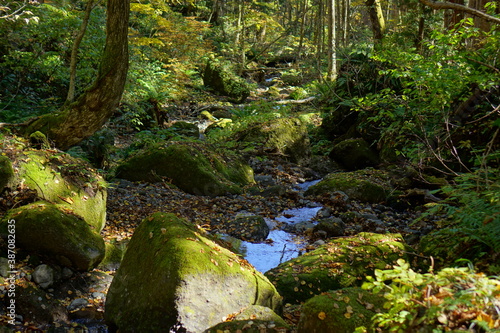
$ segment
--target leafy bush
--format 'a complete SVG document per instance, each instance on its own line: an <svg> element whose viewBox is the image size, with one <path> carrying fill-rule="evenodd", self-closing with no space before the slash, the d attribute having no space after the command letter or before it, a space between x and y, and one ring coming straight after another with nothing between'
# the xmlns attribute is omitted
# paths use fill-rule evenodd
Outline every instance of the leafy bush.
<svg viewBox="0 0 500 333"><path fill-rule="evenodd" d="M500 180L498 177L499 170L480 170L474 173L469 173L458 176L455 180L456 184L443 187L440 191L447 197L446 200L441 201L434 205L426 214L433 215L443 214L448 217L443 223L449 232L462 234L469 238L485 245L490 249L492 261L500 256Z"/></svg>
<svg viewBox="0 0 500 333"><path fill-rule="evenodd" d="M431 269L429 273L422 274L413 271L405 261L400 258L397 265L388 270L375 270L375 277L367 277L368 282L364 283L363 288L372 290L376 293L382 292L387 300L384 307L389 311L377 314L374 318L374 327L387 332L440 332L456 330L466 330L474 332L497 332L500 327L500 282L498 278L488 277L483 274L474 272L470 267L445 268L436 273Z"/></svg>

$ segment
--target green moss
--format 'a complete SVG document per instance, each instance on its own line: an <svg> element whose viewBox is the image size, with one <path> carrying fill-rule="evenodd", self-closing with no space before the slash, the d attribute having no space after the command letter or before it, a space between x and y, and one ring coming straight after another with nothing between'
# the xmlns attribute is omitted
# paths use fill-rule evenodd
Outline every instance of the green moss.
<svg viewBox="0 0 500 333"><path fill-rule="evenodd" d="M106 219L106 200L107 194L105 188L105 182L98 174L88 169L89 174L86 175L67 172L71 167L85 168L83 160L75 159L65 154L55 158L50 152L42 150L38 151L32 150L23 152L23 156L19 159L19 179L30 188L37 191L39 196L46 200L57 204L64 208L69 208L76 214L82 217L96 232L100 232L104 227Z"/></svg>
<svg viewBox="0 0 500 333"><path fill-rule="evenodd" d="M46 136L46 135L39 131L34 131L36 132L31 133L29 137L32 144L41 148L48 149L50 148L50 144Z"/></svg>
<svg viewBox="0 0 500 333"><path fill-rule="evenodd" d="M198 126L195 124L182 121L177 121L177 122L173 124L170 128L171 129L178 135L189 137L199 138L200 134Z"/></svg>
<svg viewBox="0 0 500 333"><path fill-rule="evenodd" d="M6 233L7 221L15 219L16 231L16 245L29 253L45 256L61 265L75 268L82 271L92 270L104 257L105 249L104 241L101 236L91 230L89 226L80 218L67 209L63 210L48 202L41 201L9 211L0 228L2 234Z"/></svg>
<svg viewBox="0 0 500 333"><path fill-rule="evenodd" d="M347 194L349 198L365 202L378 203L386 200L391 190L391 186L389 180L389 176L385 172L376 170L366 169L352 172L343 172L330 174L318 183L312 186L306 191L305 195L318 195L324 193L330 193L336 191L341 191Z"/></svg>
<svg viewBox="0 0 500 333"><path fill-rule="evenodd" d="M11 183L14 178L14 172L11 161L8 157L4 156L0 156L0 192Z"/></svg>
<svg viewBox="0 0 500 333"><path fill-rule="evenodd" d="M395 263L397 259L405 257L405 251L409 250L404 244L401 236L397 234L389 234L385 235L368 233L361 233L353 237L336 239L310 252L284 263L264 274L274 283L286 302L294 304L302 302L316 295L329 290L335 290L355 286L360 286L366 275L372 275L375 269L384 269Z"/></svg>
<svg viewBox="0 0 500 333"><path fill-rule="evenodd" d="M161 180L161 177L165 177L175 185L187 192L192 194L216 196L228 193L241 193L241 185L246 185L254 182L253 177L253 170L243 162L236 160L229 160L222 155L212 152L202 145L193 143L189 144L174 143L166 146L160 145L149 147L128 160L117 168L117 176L134 181L144 181L155 182Z"/></svg>
<svg viewBox="0 0 500 333"><path fill-rule="evenodd" d="M348 288L335 291L330 291L314 297L310 299L303 305L301 317L298 327L298 333L305 333L314 332L319 333L342 332L354 332L357 327L370 327L372 322L371 318L377 313L383 311L384 297L380 295L375 295L368 291L358 288Z"/></svg>
<svg viewBox="0 0 500 333"><path fill-rule="evenodd" d="M129 244L126 254L109 290L106 305L106 320L111 327L117 327L124 332L140 331L163 332L180 323L190 331L200 331L218 323L223 316L238 310L245 305L256 304L278 309L281 304L281 300L273 285L263 276L239 257L198 233L192 225L172 214L156 213L144 220L136 230Z"/></svg>
<svg viewBox="0 0 500 333"><path fill-rule="evenodd" d="M257 124L233 135L240 141L252 143L255 145L263 146L264 150L283 155L292 162L300 164L306 162L310 156L310 146L308 134L306 126L299 118L280 118L271 120L261 124Z"/></svg>
<svg viewBox="0 0 500 333"><path fill-rule="evenodd" d="M123 258L125 251L125 246L118 244L111 243L105 242L105 255L98 267L99 268L105 270L114 270L118 268Z"/></svg>
<svg viewBox="0 0 500 333"><path fill-rule="evenodd" d="M229 97L234 101L238 103L243 103L250 93L249 87L245 80L235 75L231 70L227 64L224 64L215 59L212 59L208 61L203 74L203 80L205 85L219 93Z"/></svg>

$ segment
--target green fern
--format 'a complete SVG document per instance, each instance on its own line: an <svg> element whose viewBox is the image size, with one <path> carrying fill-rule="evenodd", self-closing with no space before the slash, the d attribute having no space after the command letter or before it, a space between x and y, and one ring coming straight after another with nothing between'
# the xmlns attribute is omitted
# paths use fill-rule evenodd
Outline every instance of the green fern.
<svg viewBox="0 0 500 333"><path fill-rule="evenodd" d="M438 212L445 213L448 217L449 225L452 229L465 235L485 245L490 248L496 253L500 253L500 182L491 175L490 173L486 179L484 173L475 173L471 174L466 174L456 178L456 186L449 186L443 187L441 191L449 198L438 204L428 212L434 214Z"/></svg>

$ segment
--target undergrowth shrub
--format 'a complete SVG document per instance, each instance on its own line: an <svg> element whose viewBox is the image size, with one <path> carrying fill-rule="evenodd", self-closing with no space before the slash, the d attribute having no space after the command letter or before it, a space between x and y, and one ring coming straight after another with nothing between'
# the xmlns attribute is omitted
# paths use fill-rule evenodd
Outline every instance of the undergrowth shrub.
<svg viewBox="0 0 500 333"><path fill-rule="evenodd" d="M445 268L435 273L431 267L430 272L422 274L412 270L407 262L401 259L392 269L384 270L375 270L375 277L367 277L368 281L363 284L363 288L371 290L375 293L383 293L387 301L384 306L388 311L374 316L374 331L393 332L440 332L451 331L486 332L497 332L500 328L500 282L497 277L488 277L481 273L477 273L470 267Z"/></svg>
<svg viewBox="0 0 500 333"><path fill-rule="evenodd" d="M446 199L439 202L433 205L426 214L431 215L443 214L448 217L442 222L442 226L447 228L447 232L461 234L470 239L486 245L490 250L492 262L494 262L496 258L500 258L500 179L498 175L499 170L485 170L481 169L473 173L469 173L463 174L455 178L455 184L442 187L438 192L446 196Z"/></svg>

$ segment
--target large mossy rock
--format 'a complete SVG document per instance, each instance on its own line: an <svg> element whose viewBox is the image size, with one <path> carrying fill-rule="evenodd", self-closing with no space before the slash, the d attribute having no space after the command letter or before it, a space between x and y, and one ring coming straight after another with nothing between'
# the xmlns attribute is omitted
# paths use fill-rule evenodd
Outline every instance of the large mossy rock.
<svg viewBox="0 0 500 333"><path fill-rule="evenodd" d="M133 181L159 182L164 177L185 192L197 195L215 196L228 194L242 193L242 186L254 183L253 171L249 165L236 158L212 151L207 147L201 144L173 142L171 143L159 144L147 147L121 164L117 169L117 177Z"/></svg>
<svg viewBox="0 0 500 333"><path fill-rule="evenodd" d="M230 66L221 62L216 59L210 59L207 64L203 73L203 81L205 86L212 89L219 94L230 97L232 101L239 103L243 103L250 94L250 90L248 84L243 78L239 77L233 72L231 70Z"/></svg>
<svg viewBox="0 0 500 333"><path fill-rule="evenodd" d="M0 232L4 236L8 233L7 229L8 221L15 220L15 226L16 246L29 253L43 256L55 263L81 271L88 271L99 265L105 254L105 245L101 236L92 230L85 221L68 209L64 210L57 206L47 202L40 201L8 211L6 218L0 224Z"/></svg>
<svg viewBox="0 0 500 333"><path fill-rule="evenodd" d="M373 275L375 269L385 269L396 263L397 259L406 258L406 254L409 250L399 234L385 234L361 233L356 236L336 239L329 242L310 252L289 261L283 263L265 274L273 283L284 298L284 302L288 303L297 304L323 292L361 285L366 275Z"/></svg>
<svg viewBox="0 0 500 333"><path fill-rule="evenodd" d="M307 301L302 307L301 315L297 331L299 333L309 333L313 332L318 333L345 332L347 333L354 332L357 327L362 327L369 328L372 324L372 317L378 313L384 311L383 306L386 300L382 295L377 295L358 287L353 287L339 290L326 292L320 295L315 296Z"/></svg>
<svg viewBox="0 0 500 333"><path fill-rule="evenodd" d="M305 195L321 195L327 193L332 193L336 191L342 191L351 199L372 203L379 203L387 200L392 188L390 175L386 172L379 170L367 169L350 172L346 172L332 173L323 178L320 182L310 187L305 193Z"/></svg>
<svg viewBox="0 0 500 333"><path fill-rule="evenodd" d="M64 209L70 209L76 214L82 217L96 232L100 232L104 227L106 220L106 201L107 197L106 184L102 177L82 160L74 158L64 153L56 153L46 150L27 150L17 156L17 181L36 191L39 197L47 201L60 205Z"/></svg>
<svg viewBox="0 0 500 333"><path fill-rule="evenodd" d="M111 330L118 329L122 332L201 332L222 321L224 317L237 312L250 305L261 305L279 312L281 305L281 297L270 282L250 265L233 253L198 233L196 228L172 214L155 213L143 221L136 230L130 242L124 258L109 289L105 309L105 319Z"/></svg>
<svg viewBox="0 0 500 333"><path fill-rule="evenodd" d="M333 147L330 153L329 157L348 170L356 170L375 166L380 163L380 159L376 151L370 147L368 143L363 138L355 138L353 139L348 139L340 142Z"/></svg>
<svg viewBox="0 0 500 333"><path fill-rule="evenodd" d="M11 161L8 157L4 156L0 156L0 192L11 183L14 178L14 172Z"/></svg>
<svg viewBox="0 0 500 333"><path fill-rule="evenodd" d="M250 143L256 147L260 147L262 152L266 152L276 154L280 154L293 163L302 164L307 163L311 155L309 136L306 125L299 118L278 118L262 123L257 124L234 134L238 141Z"/></svg>

